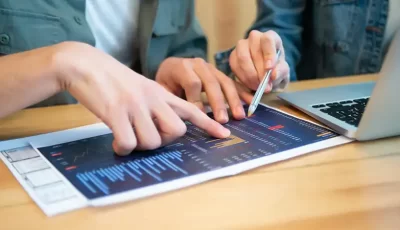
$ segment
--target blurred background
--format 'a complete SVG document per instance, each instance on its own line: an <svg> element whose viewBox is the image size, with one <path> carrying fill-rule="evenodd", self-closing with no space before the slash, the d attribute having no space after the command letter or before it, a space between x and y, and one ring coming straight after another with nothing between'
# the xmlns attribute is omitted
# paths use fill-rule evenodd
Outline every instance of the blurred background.
<svg viewBox="0 0 400 230"><path fill-rule="evenodd" d="M196 0L196 13L202 27L208 38L209 45L208 48L209 49L208 58L211 63L214 63L213 55L219 51L231 48L236 44L238 40L244 37L245 33L255 19L256 13L256 0Z"/></svg>

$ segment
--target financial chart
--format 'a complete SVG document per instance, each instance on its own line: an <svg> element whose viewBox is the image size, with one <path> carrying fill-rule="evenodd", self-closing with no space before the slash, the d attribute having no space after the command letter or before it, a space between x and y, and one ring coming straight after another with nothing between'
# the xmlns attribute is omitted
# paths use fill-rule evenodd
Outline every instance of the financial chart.
<svg viewBox="0 0 400 230"><path fill-rule="evenodd" d="M262 157L336 137L339 135L327 129L263 106L259 106L258 110L252 116L240 121L232 120L224 125L231 130L231 137L224 139L214 139L197 127L187 122L188 129L186 134L168 146L152 151L133 152L128 156L121 157L116 155L112 148L113 135L108 134L57 145L44 147L37 149L88 199L100 198L106 196L153 185L203 173L252 160Z"/></svg>

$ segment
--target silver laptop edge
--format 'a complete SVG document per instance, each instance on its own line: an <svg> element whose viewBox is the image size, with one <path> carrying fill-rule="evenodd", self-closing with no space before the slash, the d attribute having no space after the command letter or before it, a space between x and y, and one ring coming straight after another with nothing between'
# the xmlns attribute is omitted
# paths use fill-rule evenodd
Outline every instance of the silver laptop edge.
<svg viewBox="0 0 400 230"><path fill-rule="evenodd" d="M400 44L400 31L398 31L394 37L384 61L378 80L375 82L370 82L354 84L350 84L288 93L282 93L277 96L291 105L319 121L342 135L359 140L369 140L400 135ZM320 111L320 109L311 107L314 105L341 101L358 99L370 97L360 122L358 128Z"/></svg>

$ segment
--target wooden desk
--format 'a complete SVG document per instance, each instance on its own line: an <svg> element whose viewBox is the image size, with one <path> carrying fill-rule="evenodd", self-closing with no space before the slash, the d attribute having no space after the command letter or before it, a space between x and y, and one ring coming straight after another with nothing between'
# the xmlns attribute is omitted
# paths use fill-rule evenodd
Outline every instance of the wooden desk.
<svg viewBox="0 0 400 230"><path fill-rule="evenodd" d="M86 229L253 229L291 229L296 230L327 229L400 229L400 137L365 143L354 143L314 153L288 161L263 167L237 176L217 180L188 188L141 200L104 208L88 208L54 217L48 219L24 191L5 166L0 162L0 229ZM22 111L0 122L0 138L8 138L43 133L98 122L96 118L79 105L68 106ZM288 90L297 90L376 79L374 75L356 78L331 79L293 83ZM299 113L284 105L273 95L264 98L264 102L289 112Z"/></svg>

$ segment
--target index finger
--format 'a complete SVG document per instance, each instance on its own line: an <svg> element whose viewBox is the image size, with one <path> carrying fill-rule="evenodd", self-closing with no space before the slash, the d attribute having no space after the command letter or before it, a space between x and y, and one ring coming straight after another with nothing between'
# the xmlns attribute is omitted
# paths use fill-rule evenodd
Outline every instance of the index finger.
<svg viewBox="0 0 400 230"><path fill-rule="evenodd" d="M261 50L262 48L265 69L269 69L273 68L276 64L277 63L276 56L277 50L281 50L281 54L283 58L284 54L284 53L282 41L280 37L276 32L272 31L268 31L261 36Z"/></svg>
<svg viewBox="0 0 400 230"><path fill-rule="evenodd" d="M224 127L219 123L209 117L198 108L192 104L189 103L177 97L172 99L169 103L173 110L177 113L179 117L190 122L196 126L206 131L210 135L217 138L226 138L230 136L230 131Z"/></svg>

